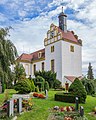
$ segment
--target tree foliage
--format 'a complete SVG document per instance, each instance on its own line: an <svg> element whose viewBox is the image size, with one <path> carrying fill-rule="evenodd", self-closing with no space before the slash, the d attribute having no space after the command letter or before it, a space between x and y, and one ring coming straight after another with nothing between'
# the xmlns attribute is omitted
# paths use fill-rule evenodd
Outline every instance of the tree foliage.
<svg viewBox="0 0 96 120"><path fill-rule="evenodd" d="M12 75L10 68L11 64L14 64L16 56L17 56L17 52L16 48L12 42L8 39L9 33L9 28L1 28L0 31L0 73L2 74L0 74L2 85L2 92L4 92L4 85L5 83L7 87L7 83L11 82L11 73Z"/></svg>
<svg viewBox="0 0 96 120"><path fill-rule="evenodd" d="M54 89L59 89L61 86L61 82L60 81L56 79L53 86Z"/></svg>
<svg viewBox="0 0 96 120"><path fill-rule="evenodd" d="M17 92L18 90L18 93L22 94L31 93L29 92L34 92L35 90L35 86L33 81L28 79L23 79L25 80L21 80L16 83L14 87Z"/></svg>
<svg viewBox="0 0 96 120"><path fill-rule="evenodd" d="M90 62L88 68L87 78L93 80L94 79L93 70Z"/></svg>
<svg viewBox="0 0 96 120"><path fill-rule="evenodd" d="M85 89L88 95L91 95L95 93L95 82L96 81L92 80L85 78L84 78L83 77L82 82L85 87Z"/></svg>
<svg viewBox="0 0 96 120"><path fill-rule="evenodd" d="M25 69L24 69L23 65L18 62L16 62L16 66L14 68L15 81L13 82L15 83L20 80L23 79L27 78L26 77Z"/></svg>
<svg viewBox="0 0 96 120"><path fill-rule="evenodd" d="M72 93L72 94L77 96L80 97L80 101L83 103L85 103L86 97L87 96L86 91L81 81L77 78L76 78L72 84L71 84L69 88L69 92Z"/></svg>
<svg viewBox="0 0 96 120"><path fill-rule="evenodd" d="M38 76L34 79L33 79L35 86L38 86L40 91L44 90L44 86L45 80L43 77L39 76Z"/></svg>
<svg viewBox="0 0 96 120"><path fill-rule="evenodd" d="M55 73L51 71L36 71L35 73L35 77L40 76L42 76L45 80L46 81L49 83L49 87L52 88L53 88L54 81L56 80L56 73Z"/></svg>

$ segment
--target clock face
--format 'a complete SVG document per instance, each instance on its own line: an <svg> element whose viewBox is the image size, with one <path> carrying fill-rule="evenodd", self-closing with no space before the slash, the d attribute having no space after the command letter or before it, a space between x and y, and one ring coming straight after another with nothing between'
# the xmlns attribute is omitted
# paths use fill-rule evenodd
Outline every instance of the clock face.
<svg viewBox="0 0 96 120"><path fill-rule="evenodd" d="M53 30L50 34L51 38L54 37L54 32Z"/></svg>

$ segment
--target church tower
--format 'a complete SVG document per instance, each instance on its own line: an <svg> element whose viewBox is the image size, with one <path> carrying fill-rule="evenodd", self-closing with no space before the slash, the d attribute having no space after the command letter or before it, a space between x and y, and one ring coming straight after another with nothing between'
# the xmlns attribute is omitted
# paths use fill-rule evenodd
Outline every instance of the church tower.
<svg viewBox="0 0 96 120"><path fill-rule="evenodd" d="M65 15L63 11L63 7L62 6L62 11L59 15L58 17L59 19L59 28L65 32L67 32L67 15Z"/></svg>

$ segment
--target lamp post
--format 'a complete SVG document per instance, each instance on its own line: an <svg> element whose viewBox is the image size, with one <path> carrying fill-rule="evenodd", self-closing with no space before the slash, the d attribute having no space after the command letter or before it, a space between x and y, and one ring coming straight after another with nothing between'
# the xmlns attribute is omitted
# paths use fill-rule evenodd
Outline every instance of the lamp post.
<svg viewBox="0 0 96 120"><path fill-rule="evenodd" d="M75 110L78 111L79 107L79 100L77 96L75 99L76 107L75 105Z"/></svg>

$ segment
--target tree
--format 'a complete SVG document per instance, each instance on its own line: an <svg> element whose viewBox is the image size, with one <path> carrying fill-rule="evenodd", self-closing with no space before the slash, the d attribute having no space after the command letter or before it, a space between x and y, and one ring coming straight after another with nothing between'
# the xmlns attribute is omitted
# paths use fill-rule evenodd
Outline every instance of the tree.
<svg viewBox="0 0 96 120"><path fill-rule="evenodd" d="M91 64L92 63L89 63L87 76L88 79L94 79L93 70Z"/></svg>
<svg viewBox="0 0 96 120"><path fill-rule="evenodd" d="M7 88L7 84L10 80L11 78L10 74L11 76L11 72L10 68L11 64L14 64L15 63L15 59L17 56L17 52L16 48L12 42L8 39L9 33L9 28L1 28L0 31L0 69L2 72L1 73L3 74L0 74L2 86L2 92L4 92L4 90L5 86L4 88L5 84Z"/></svg>
<svg viewBox="0 0 96 120"><path fill-rule="evenodd" d="M69 88L69 92L74 95L80 97L80 99L81 103L85 103L86 97L87 96L86 91L81 81L77 78L76 78L72 84L71 84Z"/></svg>
<svg viewBox="0 0 96 120"><path fill-rule="evenodd" d="M24 78L25 80L26 76L25 70L23 66L23 65L18 62L16 62L16 66L14 68L15 79L14 84L17 84L15 83L23 78Z"/></svg>
<svg viewBox="0 0 96 120"><path fill-rule="evenodd" d="M49 87L52 88L53 88L53 85L56 79L56 73L55 73L51 71L36 71L35 73L35 77L40 76L44 78L46 82L47 81L49 83Z"/></svg>
<svg viewBox="0 0 96 120"><path fill-rule="evenodd" d="M88 95L91 95L95 93L95 80L90 80L86 78L84 78L83 77L82 82L85 87L85 89Z"/></svg>

